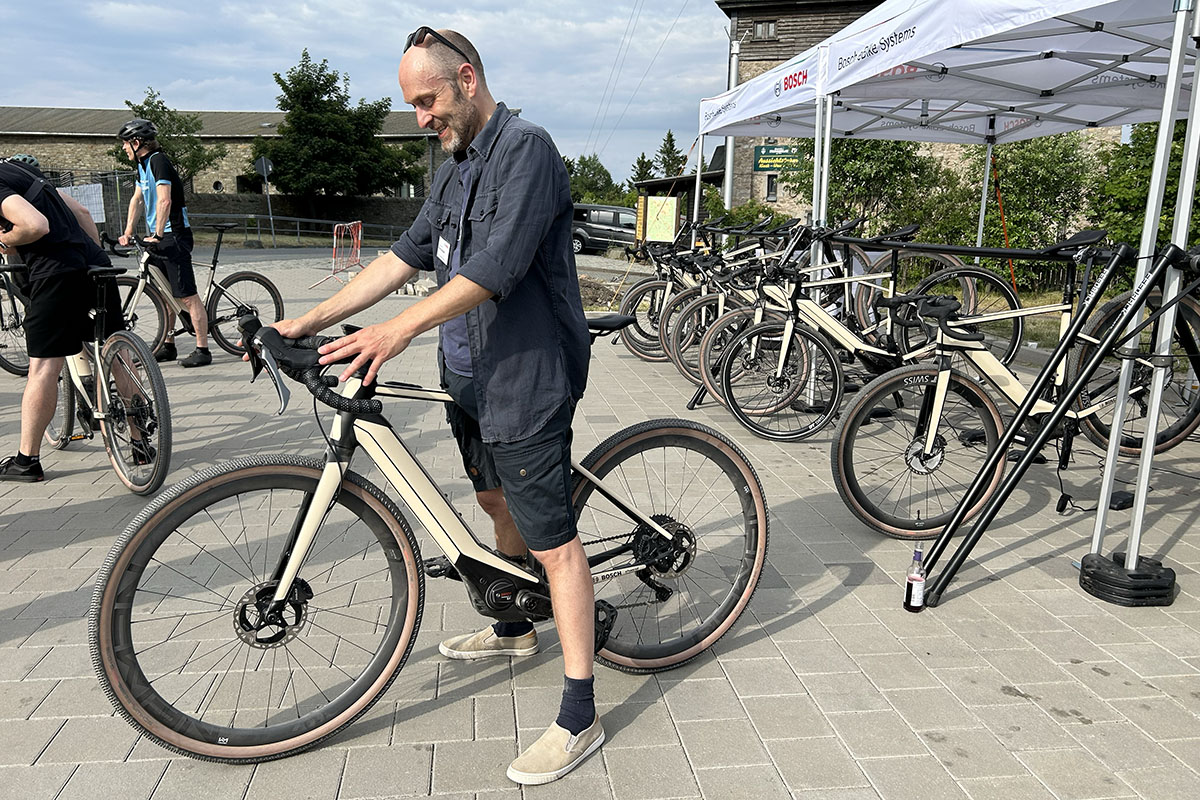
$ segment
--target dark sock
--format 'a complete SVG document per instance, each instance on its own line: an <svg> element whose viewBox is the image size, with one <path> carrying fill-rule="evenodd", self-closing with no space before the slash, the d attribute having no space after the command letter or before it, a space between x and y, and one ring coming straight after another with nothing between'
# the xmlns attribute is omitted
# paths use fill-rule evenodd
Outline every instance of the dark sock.
<svg viewBox="0 0 1200 800"><path fill-rule="evenodd" d="M498 637L514 637L523 635L533 631L534 627L531 621L525 620L510 622L499 621L493 624L493 630Z"/></svg>
<svg viewBox="0 0 1200 800"><path fill-rule="evenodd" d="M200 352L204 353L208 353L210 352L208 347L199 347L199 345L196 349Z"/></svg>
<svg viewBox="0 0 1200 800"><path fill-rule="evenodd" d="M15 459L15 463L19 466L25 467L37 462L40 460L39 456L28 456L19 451Z"/></svg>
<svg viewBox="0 0 1200 800"><path fill-rule="evenodd" d="M573 735L578 735L592 725L596 717L594 698L594 678L576 679L565 677L564 690L556 724L565 729Z"/></svg>

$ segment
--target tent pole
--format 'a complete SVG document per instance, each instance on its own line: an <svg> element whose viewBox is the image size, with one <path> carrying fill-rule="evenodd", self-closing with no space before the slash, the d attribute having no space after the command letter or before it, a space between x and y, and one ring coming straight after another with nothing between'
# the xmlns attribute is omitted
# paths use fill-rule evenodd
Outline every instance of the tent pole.
<svg viewBox="0 0 1200 800"><path fill-rule="evenodd" d="M995 136L995 115L988 117L988 130L983 179L976 243L976 247L981 247L983 241L985 216L988 203L988 194L990 186L991 165ZM980 265L980 256L973 259L976 265Z"/></svg>
<svg viewBox="0 0 1200 800"><path fill-rule="evenodd" d="M1196 171L1200 146L1200 121L1195 117L1200 111L1200 97L1193 91L1185 138L1171 242L1186 248L1196 187ZM1139 550L1155 447L1144 445L1140 457L1125 565L1128 570L1138 569ZM1155 442L1165 385L1169 377L1169 367L1156 362L1151 383L1151 391L1146 416L1145 442ZM1158 322L1154 355L1170 355L1178 306L1171 306ZM1176 268L1169 268L1162 291L1164 306L1179 295L1182 282L1182 272ZM1178 101L1177 95L1168 94L1164 104L1172 113ZM1173 119L1164 125L1171 135L1174 128ZM1191 35L1196 38L1200 32L1194 28ZM1200 23L1200 14L1192 23Z"/></svg>
<svg viewBox="0 0 1200 800"><path fill-rule="evenodd" d="M821 166L823 146L824 122L825 105L823 96L819 96L814 100L816 116L814 130L813 156L812 160L813 172L812 203L811 222L814 227L821 226L820 207L820 201L824 179ZM810 264L815 264L820 255L820 247L818 242L814 241L810 248Z"/></svg>
<svg viewBox="0 0 1200 800"><path fill-rule="evenodd" d="M822 160L822 167L823 177L821 187L820 219L822 224L828 224L828 193L830 178L832 131L832 120L834 105L833 95L829 95L825 97L826 108L824 118L824 130Z"/></svg>
<svg viewBox="0 0 1200 800"><path fill-rule="evenodd" d="M695 248L697 237L696 227L699 221L702 187L701 171L700 166L703 160L704 135L702 132L698 138L698 155L696 171L696 175L695 194L693 206L693 212L692 247Z"/></svg>
<svg viewBox="0 0 1200 800"><path fill-rule="evenodd" d="M1151 175L1134 285L1139 286L1145 278L1149 262L1155 251L1173 135L1175 110L1181 89L1188 24L1192 3L1187 0L1177 3L1170 58L1164 89L1164 99L1157 138L1155 159ZM1121 439L1121 435L1110 435L1093 533L1091 553L1100 553L1112 495ZM1111 431L1116 432L1123 430L1128 405L1127 401L1132 377L1133 360L1123 359L1113 412ZM1144 510L1146 488L1139 479L1135 500L1136 507L1134 517L1139 524ZM1136 553L1130 552L1126 557L1125 568L1137 569ZM1167 331L1168 343L1172 328L1160 321L1160 326ZM1148 418L1148 427L1154 428L1155 418ZM1152 456L1153 446L1145 449ZM1157 436L1153 430L1147 436Z"/></svg>
<svg viewBox="0 0 1200 800"><path fill-rule="evenodd" d="M732 178L734 167L734 136L725 136L725 177L723 189L724 198L724 207L727 211L732 208L733 198L733 191ZM733 38L735 32L731 33L729 71L727 89L731 90L737 86L739 69L740 40Z"/></svg>

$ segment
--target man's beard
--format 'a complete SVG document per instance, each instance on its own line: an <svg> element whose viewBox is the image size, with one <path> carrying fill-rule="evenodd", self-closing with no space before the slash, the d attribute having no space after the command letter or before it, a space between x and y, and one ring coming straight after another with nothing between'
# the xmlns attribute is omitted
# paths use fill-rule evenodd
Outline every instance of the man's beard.
<svg viewBox="0 0 1200 800"><path fill-rule="evenodd" d="M441 146L445 153L449 155L463 151L470 144L477 132L477 124L479 117L479 113L475 106L468 101L456 84L452 84L455 97L450 116L446 121L446 126L451 136L447 139L440 139Z"/></svg>

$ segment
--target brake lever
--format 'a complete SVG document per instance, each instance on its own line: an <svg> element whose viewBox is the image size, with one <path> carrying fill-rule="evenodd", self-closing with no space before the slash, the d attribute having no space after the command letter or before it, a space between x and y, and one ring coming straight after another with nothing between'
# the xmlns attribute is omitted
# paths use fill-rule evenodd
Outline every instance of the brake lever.
<svg viewBox="0 0 1200 800"><path fill-rule="evenodd" d="M254 334L247 349L252 367L252 377L250 382L254 383L261 372L265 369L268 376L275 389L280 402L279 410L274 415L282 416L290 401L290 392L283 378L279 367L270 350L263 346L260 336L265 327Z"/></svg>

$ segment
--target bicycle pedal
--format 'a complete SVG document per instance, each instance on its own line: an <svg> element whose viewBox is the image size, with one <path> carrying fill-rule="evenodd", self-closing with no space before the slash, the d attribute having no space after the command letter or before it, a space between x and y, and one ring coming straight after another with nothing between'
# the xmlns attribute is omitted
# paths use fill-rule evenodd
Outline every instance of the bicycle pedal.
<svg viewBox="0 0 1200 800"><path fill-rule="evenodd" d="M423 560L423 569L427 577L432 578L441 578L443 577L461 581L461 577L457 570L447 557L443 556Z"/></svg>
<svg viewBox="0 0 1200 800"><path fill-rule="evenodd" d="M603 600L595 600L595 652L599 652L605 646L615 624L617 610L613 605Z"/></svg>
<svg viewBox="0 0 1200 800"><path fill-rule="evenodd" d="M70 436L68 441L73 442L91 439L92 437L90 433L80 433L76 434L73 434Z"/></svg>

